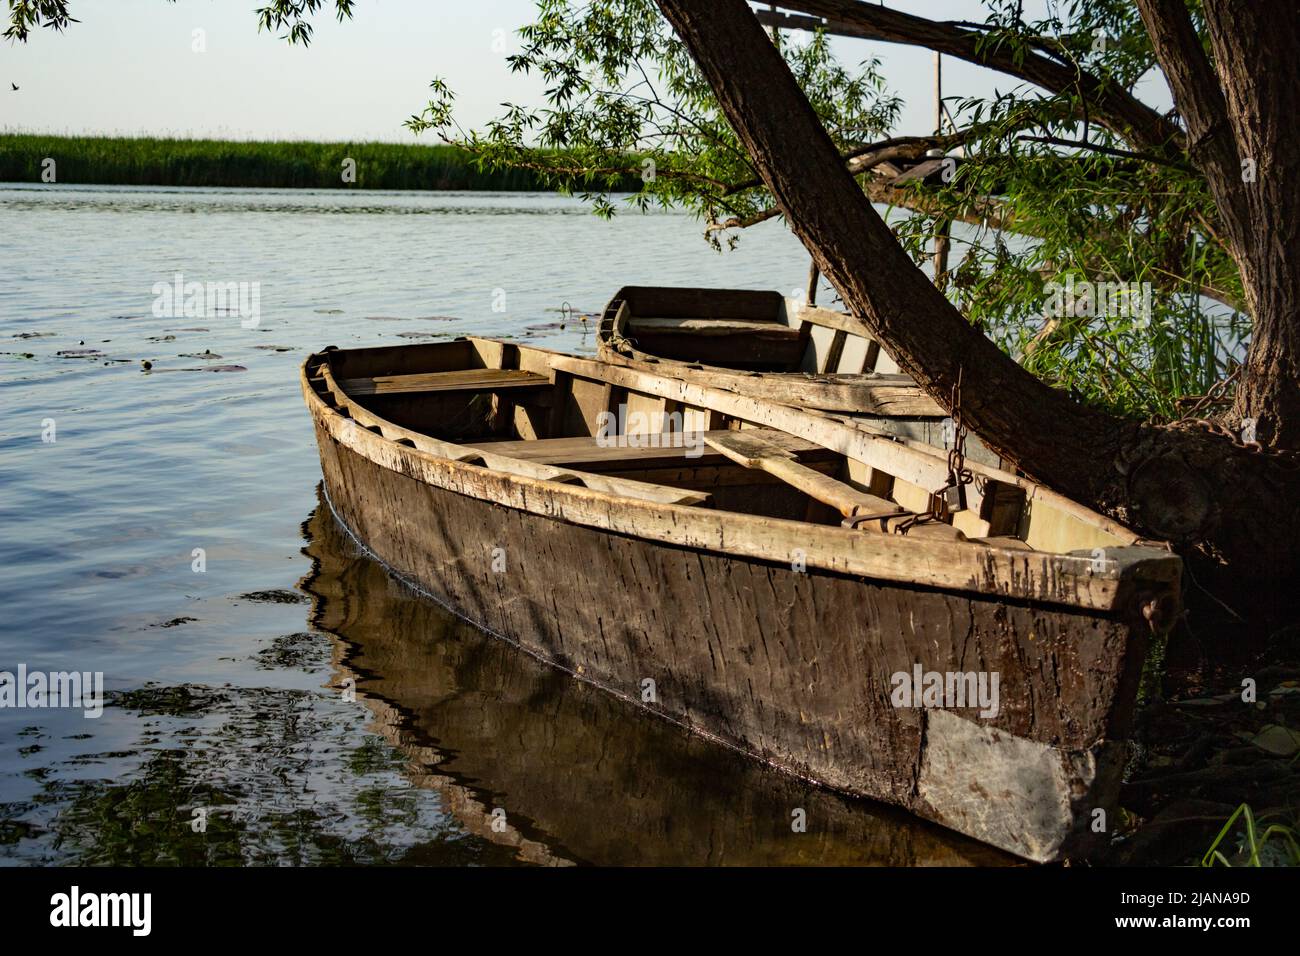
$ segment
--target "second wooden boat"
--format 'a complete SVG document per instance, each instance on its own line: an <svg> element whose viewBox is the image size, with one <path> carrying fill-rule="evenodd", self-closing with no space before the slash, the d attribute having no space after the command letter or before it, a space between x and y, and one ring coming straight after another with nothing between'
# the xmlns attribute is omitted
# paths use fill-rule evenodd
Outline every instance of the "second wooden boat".
<svg viewBox="0 0 1300 956"><path fill-rule="evenodd" d="M509 343L472 339L438 344L321 352L304 363L302 385L315 425L328 499L340 522L396 575L476 624L625 700L790 772L838 790L891 803L1031 860L1050 860L1087 851L1099 810L1112 814L1149 638L1166 630L1178 612L1180 561L1117 524L1021 477L974 464L965 508L936 519L930 506L948 471L943 453L897 441L865 425L685 380Z"/></svg>
<svg viewBox="0 0 1300 956"><path fill-rule="evenodd" d="M865 420L888 433L940 447L951 440L951 429L945 426L946 412L904 373L851 315L768 291L675 287L627 286L619 289L603 311L596 334L602 361L672 376L764 399ZM1003 462L972 435L967 446L968 457L998 467Z"/></svg>

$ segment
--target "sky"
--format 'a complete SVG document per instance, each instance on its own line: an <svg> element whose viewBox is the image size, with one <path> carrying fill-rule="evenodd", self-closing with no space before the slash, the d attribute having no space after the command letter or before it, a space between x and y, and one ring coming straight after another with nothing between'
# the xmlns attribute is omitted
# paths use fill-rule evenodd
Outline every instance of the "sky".
<svg viewBox="0 0 1300 956"><path fill-rule="evenodd" d="M42 28L24 44L0 43L0 130L78 134L202 136L231 139L301 139L325 141L415 141L401 123L424 106L429 81L440 76L456 91L457 119L464 129L477 128L502 112L502 102L541 103L542 82L510 73L504 57L517 48L516 30L533 19L533 0L357 0L353 19L340 25L329 15L317 15L311 47L292 47L275 35L258 32L253 11L260 0L71 0L70 12L81 21L60 34ZM836 52L846 63L877 55L892 90L904 96L905 106L896 134L921 134L933 131L932 53L916 48L844 38L835 40ZM945 94L963 96L1013 88L1017 81L946 57L943 68ZM984 19L979 0L891 0L890 7L939 19ZM195 52L195 30L202 30L203 52ZM1161 106L1168 98L1157 93L1151 101Z"/></svg>

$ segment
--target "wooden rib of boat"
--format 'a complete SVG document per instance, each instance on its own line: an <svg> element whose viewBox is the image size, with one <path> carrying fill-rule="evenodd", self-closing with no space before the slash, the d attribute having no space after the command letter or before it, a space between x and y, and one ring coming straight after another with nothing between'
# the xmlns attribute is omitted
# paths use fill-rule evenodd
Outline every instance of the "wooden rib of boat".
<svg viewBox="0 0 1300 956"><path fill-rule="evenodd" d="M1113 522L1024 478L973 463L966 509L906 528L948 476L943 452L889 437L869 426L683 379L490 339L317 353L303 365L302 386L316 429L328 500L341 523L395 574L478 625L626 700L798 775L835 789L891 803L1030 860L1051 860L1087 852L1096 810L1112 811L1149 638L1169 626L1178 611L1180 561ZM929 696L936 677L947 692L997 687L997 702Z"/></svg>

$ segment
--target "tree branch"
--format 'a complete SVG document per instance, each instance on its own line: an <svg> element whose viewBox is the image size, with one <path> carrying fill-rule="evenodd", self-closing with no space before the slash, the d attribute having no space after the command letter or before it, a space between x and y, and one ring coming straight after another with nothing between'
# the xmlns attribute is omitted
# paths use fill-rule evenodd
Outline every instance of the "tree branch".
<svg viewBox="0 0 1300 956"><path fill-rule="evenodd" d="M924 47L1025 80L1056 94L1078 93L1089 105L1091 115L1099 123L1144 150L1174 159L1184 150L1182 132L1175 123L1113 82L1038 52L1006 50L988 42L985 34L953 23L932 20L858 0L782 0L778 5L827 21L810 23L769 11L756 11L759 22L784 26L820 27L831 33Z"/></svg>
<svg viewBox="0 0 1300 956"><path fill-rule="evenodd" d="M1110 147L1084 140L1076 140L1047 136L1033 136L1023 135L1018 137L1019 141L1041 143L1082 149L1119 158L1133 159L1143 162L1152 163L1188 172L1192 172L1185 162L1173 161L1161 156Z"/></svg>
<svg viewBox="0 0 1300 956"><path fill-rule="evenodd" d="M856 147L840 154L850 172L856 174L867 171L883 163L900 159L913 160L923 158L929 149L950 149L967 141L975 134L973 128L955 134L923 137L914 136L894 137L874 143ZM731 195L748 189L761 187L765 184L760 176L730 185L722 195Z"/></svg>

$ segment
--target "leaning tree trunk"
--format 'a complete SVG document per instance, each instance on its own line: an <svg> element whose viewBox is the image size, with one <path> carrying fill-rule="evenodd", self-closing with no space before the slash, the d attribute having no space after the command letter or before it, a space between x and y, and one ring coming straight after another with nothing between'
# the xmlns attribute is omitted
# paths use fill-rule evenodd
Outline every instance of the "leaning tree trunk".
<svg viewBox="0 0 1300 956"><path fill-rule="evenodd" d="M1292 620L1300 603L1300 589L1294 586L1300 551L1293 545L1300 527L1299 473L1294 456L1252 449L1210 430L1144 426L1078 403L1026 372L973 327L914 265L843 164L811 106L744 0L658 0L659 6L687 46L786 219L853 312L899 364L935 399L947 407L952 386L961 374L963 417L984 441L1035 478L1148 534L1172 542L1188 558L1195 585L1189 598L1203 590L1251 621L1257 634Z"/></svg>

